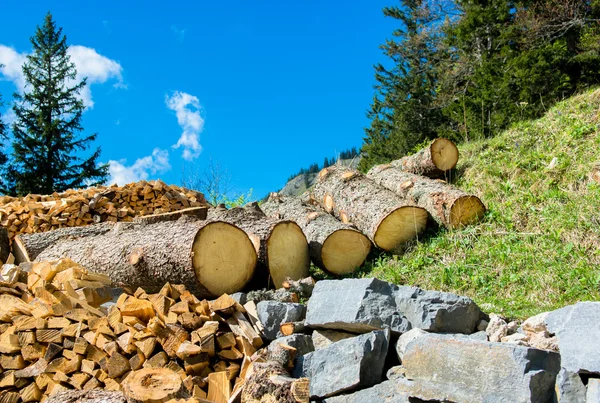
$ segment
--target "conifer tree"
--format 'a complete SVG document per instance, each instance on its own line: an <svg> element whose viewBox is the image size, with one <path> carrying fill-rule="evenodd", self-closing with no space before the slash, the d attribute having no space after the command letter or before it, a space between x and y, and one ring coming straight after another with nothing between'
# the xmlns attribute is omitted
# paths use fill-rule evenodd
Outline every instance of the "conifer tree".
<svg viewBox="0 0 600 403"><path fill-rule="evenodd" d="M441 40L440 17L426 0L400 0L401 6L387 7L383 9L384 16L397 19L401 27L393 32L394 39L386 41L381 47L384 53L392 61L392 66L388 68L381 64L375 65L376 79L376 94L367 115L371 120L371 125L367 129L362 150L365 154L359 165L359 169L366 170L373 165L402 157L426 139L435 137L442 120L442 114L435 104L437 73L438 44Z"/></svg>
<svg viewBox="0 0 600 403"><path fill-rule="evenodd" d="M48 12L42 26L38 26L35 34L31 39L33 53L27 56L27 60L23 66L26 86L23 94L14 93L15 103L13 107L16 119L12 127L14 137L12 158L8 175L11 185L9 192L17 194L37 193L46 194L67 189L100 184L106 181L108 166L98 164L100 148L96 149L91 156L85 158L80 156L96 138L96 134L85 136L78 136L82 130L81 121L84 105L78 95L86 84L86 79L76 83L76 67L70 60L66 38L53 20L52 15Z"/></svg>
<svg viewBox="0 0 600 403"><path fill-rule="evenodd" d="M2 114L0 112L0 189L5 187L4 171L5 165L7 161L7 157L4 151L4 142L7 138L7 130L3 120ZM2 97L0 93L0 108L3 106ZM3 67L0 63L0 68Z"/></svg>

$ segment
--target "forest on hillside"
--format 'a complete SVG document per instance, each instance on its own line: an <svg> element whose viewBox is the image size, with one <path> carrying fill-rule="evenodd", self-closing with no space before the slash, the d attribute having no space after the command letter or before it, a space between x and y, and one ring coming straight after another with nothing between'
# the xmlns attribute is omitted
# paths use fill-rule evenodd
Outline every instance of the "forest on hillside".
<svg viewBox="0 0 600 403"><path fill-rule="evenodd" d="M515 122L541 116L553 104L585 89L600 83L600 0L402 0L383 9L384 16L397 20L398 27L381 46L388 62L375 66L375 93L368 112L370 124L365 130L360 168L365 171L373 165L389 161L418 149L425 141L438 137L446 137L458 143L495 136Z"/></svg>

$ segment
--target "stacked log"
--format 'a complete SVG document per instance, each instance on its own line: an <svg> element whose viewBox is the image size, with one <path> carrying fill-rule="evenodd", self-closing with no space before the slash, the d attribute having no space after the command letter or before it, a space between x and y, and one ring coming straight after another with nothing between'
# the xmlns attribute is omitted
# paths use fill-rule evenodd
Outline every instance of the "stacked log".
<svg viewBox="0 0 600 403"><path fill-rule="evenodd" d="M419 151L413 155L407 156L391 162L391 165L403 171L431 178L442 178L446 176L447 172L454 168L458 162L459 154L458 150L455 144L449 140L442 138L437 138L428 146Z"/></svg>
<svg viewBox="0 0 600 403"><path fill-rule="evenodd" d="M371 241L351 224L341 222L320 208L304 202L299 198L292 198L281 196L276 193L271 193L267 202L261 205L262 210L268 215L280 219L293 220L301 227L305 234L309 243L311 260L319 267L330 274L339 275L351 273L363 264L371 249Z"/></svg>
<svg viewBox="0 0 600 403"><path fill-rule="evenodd" d="M98 307L106 298L91 297L107 293L108 278L89 272L69 259L32 263L27 273L14 265L4 272L0 294L0 366L0 401L5 402L19 402L42 401L67 389L88 390L100 388L109 391L123 390L129 401L146 401L148 391L154 391L153 399L188 397L226 403L232 393L238 393L257 357L251 358L263 342L246 315L246 310L228 295L223 295L214 301L200 300L181 285L165 284L157 294L149 294L139 287L132 295L122 294L110 308Z"/></svg>
<svg viewBox="0 0 600 403"><path fill-rule="evenodd" d="M43 232L59 228L81 226L107 221L116 222L122 221L129 222L136 216L165 213L191 207L207 206L204 196L198 192L172 185L170 186L159 180L131 183L121 187L115 185L108 187L103 186L78 190L69 190L63 193L55 193L51 195L39 195L31 194L21 198L15 198L7 196L0 197L0 224L8 230L8 234L11 239L17 234Z"/></svg>
<svg viewBox="0 0 600 403"><path fill-rule="evenodd" d="M26 261L39 261L69 258L92 271L107 275L116 285L134 287L142 286L151 291L159 290L167 282L184 284L188 289L203 298L241 291L253 276L257 262L257 257L253 244L244 231L233 225L223 221L205 220L183 214L186 210L178 212L136 218L130 223L116 223L108 222L86 227L63 228L50 232L18 235L14 243L15 255ZM192 209L192 214L198 210Z"/></svg>
<svg viewBox="0 0 600 403"><path fill-rule="evenodd" d="M229 210L222 206L211 208L208 213L208 219L224 221L243 229L252 241L258 256L259 268L263 273L268 275L275 288L280 288L286 278L296 280L308 277L310 260L307 240L301 228L294 221L268 218L257 203L250 203L243 207L235 207ZM268 286L268 279L262 286Z"/></svg>
<svg viewBox="0 0 600 403"><path fill-rule="evenodd" d="M427 212L422 208L411 205L389 190L379 185L357 171L338 166L332 166L321 170L312 193L312 200L344 223L352 223L372 240L376 246L387 251L394 251L405 242L415 238L426 227L428 216Z"/></svg>
<svg viewBox="0 0 600 403"><path fill-rule="evenodd" d="M373 166L366 175L378 184L394 192L407 202L416 205L425 209L439 225L449 228L456 228L476 223L482 219L485 212L485 207L479 198L469 194L441 180L436 180L402 171L391 164Z"/></svg>

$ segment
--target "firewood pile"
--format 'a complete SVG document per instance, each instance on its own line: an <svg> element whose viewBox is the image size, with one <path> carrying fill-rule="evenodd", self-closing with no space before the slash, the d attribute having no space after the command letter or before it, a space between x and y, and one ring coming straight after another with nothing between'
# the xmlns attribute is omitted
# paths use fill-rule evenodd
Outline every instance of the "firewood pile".
<svg viewBox="0 0 600 403"><path fill-rule="evenodd" d="M0 197L0 224L8 230L8 234L11 239L18 234L50 231L57 228L81 226L108 221L132 221L135 216L164 213L191 207L198 207L207 205L202 193L172 185L167 185L159 180L130 183L124 186L97 187L80 190L69 190L63 193L55 193L51 195L39 195L31 194L21 198L6 196Z"/></svg>
<svg viewBox="0 0 600 403"><path fill-rule="evenodd" d="M28 263L17 266L4 264L0 287L0 401L9 403L41 401L68 389L87 390L99 388L109 391L123 391L130 401L148 401L148 393L153 392L152 401L165 401L171 398L202 399L217 402L227 402L232 395L239 394L246 378L250 376L255 361L261 361L256 351L264 343L253 322L257 322L254 302L248 302L245 307L226 294L212 301L200 300L183 286L166 283L157 294L148 294L142 289L120 295L115 303L99 306L113 298L108 277L90 272L68 258L55 261Z"/></svg>

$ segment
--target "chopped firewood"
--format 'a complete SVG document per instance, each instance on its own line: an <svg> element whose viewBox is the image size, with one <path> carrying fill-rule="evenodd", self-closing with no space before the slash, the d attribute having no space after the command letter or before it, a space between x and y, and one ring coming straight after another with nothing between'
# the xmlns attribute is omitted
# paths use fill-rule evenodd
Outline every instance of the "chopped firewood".
<svg viewBox="0 0 600 403"><path fill-rule="evenodd" d="M306 331L306 327L304 321L301 321L297 322L292 322L282 323L280 326L280 331L284 336L288 336L297 333L303 333Z"/></svg>
<svg viewBox="0 0 600 403"><path fill-rule="evenodd" d="M42 397L43 393L35 383L32 383L20 390L19 394L21 399L23 403L40 401ZM3 403L6 400L2 399Z"/></svg>
<svg viewBox="0 0 600 403"><path fill-rule="evenodd" d="M236 345L235 335L231 332L230 332L219 335L216 340L219 347L219 349L224 350Z"/></svg>
<svg viewBox="0 0 600 403"><path fill-rule="evenodd" d="M144 368L158 368L163 367L168 363L169 359L167 355L164 351L161 351L156 354L150 358L145 361L143 365Z"/></svg>
<svg viewBox="0 0 600 403"><path fill-rule="evenodd" d="M225 371L220 372L215 372L208 375L208 389L207 400L217 403L227 403L230 397L231 393L231 384Z"/></svg>
<svg viewBox="0 0 600 403"><path fill-rule="evenodd" d="M262 339L258 333L254 329L246 317L242 313L238 312L234 312L233 317L228 319L227 321L233 333L237 336L244 337L251 342L253 346L257 348L261 347L263 343Z"/></svg>
<svg viewBox="0 0 600 403"><path fill-rule="evenodd" d="M245 356L233 346L231 349L227 350L222 350L218 352L219 357L229 360L239 360L241 359Z"/></svg>

